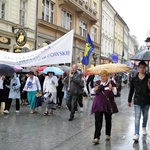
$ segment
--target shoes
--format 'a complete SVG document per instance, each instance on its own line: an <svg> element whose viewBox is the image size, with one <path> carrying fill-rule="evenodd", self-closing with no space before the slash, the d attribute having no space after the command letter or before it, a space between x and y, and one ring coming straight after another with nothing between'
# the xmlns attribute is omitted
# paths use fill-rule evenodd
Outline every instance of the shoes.
<svg viewBox="0 0 150 150"><path fill-rule="evenodd" d="M51 110L50 113L52 115L54 115L53 110Z"/></svg>
<svg viewBox="0 0 150 150"><path fill-rule="evenodd" d="M19 110L16 110L16 113L19 113Z"/></svg>
<svg viewBox="0 0 150 150"><path fill-rule="evenodd" d="M105 140L110 140L112 138L108 135L107 134Z"/></svg>
<svg viewBox="0 0 150 150"><path fill-rule="evenodd" d="M97 144L99 144L99 139L95 138L92 142L93 143L96 145Z"/></svg>
<svg viewBox="0 0 150 150"><path fill-rule="evenodd" d="M45 116L49 115L49 112L47 110L44 114Z"/></svg>
<svg viewBox="0 0 150 150"><path fill-rule="evenodd" d="M80 111L83 112L83 107L82 108L81 106Z"/></svg>
<svg viewBox="0 0 150 150"><path fill-rule="evenodd" d="M31 112L30 110L30 114L34 114L36 112L32 110Z"/></svg>
<svg viewBox="0 0 150 150"><path fill-rule="evenodd" d="M146 127L141 128L143 129L143 135L147 135Z"/></svg>
<svg viewBox="0 0 150 150"><path fill-rule="evenodd" d="M61 106L59 105L57 105L57 108L61 108Z"/></svg>
<svg viewBox="0 0 150 150"><path fill-rule="evenodd" d="M69 118L68 121L72 121L73 119L74 118Z"/></svg>
<svg viewBox="0 0 150 150"><path fill-rule="evenodd" d="M8 110L4 110L3 114L4 113L5 114L9 114L9 111Z"/></svg>
<svg viewBox="0 0 150 150"><path fill-rule="evenodd" d="M133 138L134 141L137 142L139 141L139 135L137 134L135 134Z"/></svg>

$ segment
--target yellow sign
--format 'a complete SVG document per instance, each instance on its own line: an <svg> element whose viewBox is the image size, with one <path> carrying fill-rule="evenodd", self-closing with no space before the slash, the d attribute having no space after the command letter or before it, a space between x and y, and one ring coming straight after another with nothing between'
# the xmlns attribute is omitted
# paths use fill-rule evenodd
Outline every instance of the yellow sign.
<svg viewBox="0 0 150 150"><path fill-rule="evenodd" d="M24 46L26 44L27 38L26 33L23 29L19 29L16 34L16 42L18 46Z"/></svg>

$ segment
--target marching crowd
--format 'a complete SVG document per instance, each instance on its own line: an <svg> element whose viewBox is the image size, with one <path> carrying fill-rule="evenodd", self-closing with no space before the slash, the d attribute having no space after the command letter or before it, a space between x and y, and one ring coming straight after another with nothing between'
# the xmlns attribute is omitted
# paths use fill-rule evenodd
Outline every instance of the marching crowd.
<svg viewBox="0 0 150 150"><path fill-rule="evenodd" d="M101 132L103 120L103 115L105 116L106 140L110 140L111 136L112 120L112 114L118 112L118 110L115 112L114 108L110 102L111 101L115 103L114 98L120 96L120 92L122 87L122 82L127 85L127 75L123 73L110 74L105 70L101 72L100 76L96 75L90 76L85 77L81 70L74 64L72 67L71 73L67 72L62 75L56 76L54 72L49 72L45 74L38 75L31 71L28 75L22 74L17 75L16 73L10 77L4 76L0 76L0 102L5 102L4 114L8 114L11 107L12 100L15 99L16 101L16 113L19 113L20 109L20 104L24 105L28 104L30 109L30 113L33 114L35 113L35 109L37 106L37 98L40 97L40 101L45 101L45 111L43 114L46 116L54 114L56 107L60 108L62 104L63 99L65 99L67 108L70 112L69 121L74 120L75 113L80 106L80 110L83 111L83 96L91 96L93 93L93 102L92 106L91 113L95 115L95 129L93 143L98 145L101 136ZM140 61L138 68L138 74L130 79L130 88L128 100L128 106L131 107L132 98L134 94L134 98L135 124L135 134L132 140L138 141L139 137L140 126L140 122L141 112L143 115L143 125L142 123L143 130L143 134L147 134L146 129L147 122L148 118L148 114L150 103L149 88L150 84L149 77L146 73L146 62Z"/></svg>

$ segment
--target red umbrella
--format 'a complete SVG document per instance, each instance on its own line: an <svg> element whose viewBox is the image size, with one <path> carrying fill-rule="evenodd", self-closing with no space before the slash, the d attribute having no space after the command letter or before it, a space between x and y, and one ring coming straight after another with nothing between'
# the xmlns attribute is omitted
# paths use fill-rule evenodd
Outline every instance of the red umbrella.
<svg viewBox="0 0 150 150"><path fill-rule="evenodd" d="M42 66L38 68L37 67L37 71L42 71L49 66Z"/></svg>

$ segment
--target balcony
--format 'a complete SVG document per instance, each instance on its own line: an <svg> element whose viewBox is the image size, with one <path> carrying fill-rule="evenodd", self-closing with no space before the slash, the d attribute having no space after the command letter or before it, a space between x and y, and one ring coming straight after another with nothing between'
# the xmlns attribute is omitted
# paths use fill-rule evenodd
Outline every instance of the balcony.
<svg viewBox="0 0 150 150"><path fill-rule="evenodd" d="M82 0L59 0L59 4L60 6L62 5L69 6L67 7L74 9L72 10L76 11L79 17L81 16L91 21L91 23L95 24L96 23L98 19L97 18L97 12L93 9L87 4Z"/></svg>

